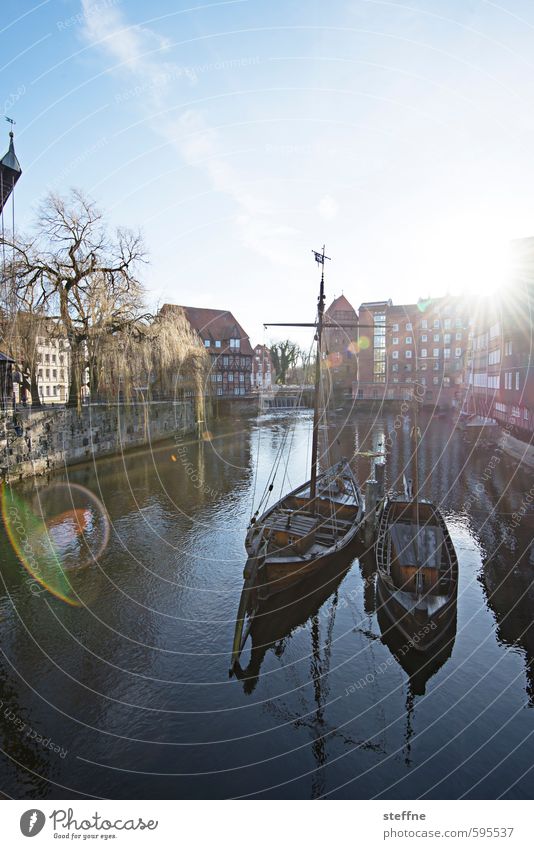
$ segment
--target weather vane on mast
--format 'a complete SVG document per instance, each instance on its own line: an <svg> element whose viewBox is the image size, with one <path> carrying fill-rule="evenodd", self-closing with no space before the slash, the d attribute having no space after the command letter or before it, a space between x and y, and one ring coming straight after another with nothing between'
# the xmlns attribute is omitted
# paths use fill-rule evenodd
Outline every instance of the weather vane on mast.
<svg viewBox="0 0 534 849"><path fill-rule="evenodd" d="M312 249L312 252L318 265L322 266L323 274L324 272L324 264L325 260L331 260L331 258L325 255L325 245L323 245L322 254Z"/></svg>

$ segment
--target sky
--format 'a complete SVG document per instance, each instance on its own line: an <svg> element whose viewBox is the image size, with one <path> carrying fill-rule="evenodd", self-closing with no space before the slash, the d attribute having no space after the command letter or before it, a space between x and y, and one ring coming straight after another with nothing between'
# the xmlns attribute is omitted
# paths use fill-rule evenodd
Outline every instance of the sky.
<svg viewBox="0 0 534 849"><path fill-rule="evenodd" d="M487 294L505 284L509 240L534 235L534 7L532 0L328 0L231 0L207 3L193 0L3 0L0 24L0 91L3 113L15 120L15 145L23 173L16 190L16 228L29 229L39 203L50 189L65 195L72 186L85 190L105 212L111 226L141 228L151 261L143 273L151 308L167 302L232 310L255 344L286 335L286 331L263 330L263 321L313 321L319 279L311 251L324 245L331 259L326 274L327 303L343 292L356 308L363 301L391 298L396 304L449 293ZM0 142L7 149L9 125L5 123Z"/></svg>

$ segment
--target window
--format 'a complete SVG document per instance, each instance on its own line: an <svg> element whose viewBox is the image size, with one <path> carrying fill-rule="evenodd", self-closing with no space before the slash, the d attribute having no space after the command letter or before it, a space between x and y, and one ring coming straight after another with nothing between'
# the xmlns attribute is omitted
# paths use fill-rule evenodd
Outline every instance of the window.
<svg viewBox="0 0 534 849"><path fill-rule="evenodd" d="M513 417L520 418L520 411L519 407L515 406L513 406L512 409L512 415Z"/></svg>
<svg viewBox="0 0 534 849"><path fill-rule="evenodd" d="M443 355L444 353L444 359L450 359L451 349L449 348L444 348Z"/></svg>
<svg viewBox="0 0 534 849"><path fill-rule="evenodd" d="M451 319L447 319L444 319L444 329L448 330L449 329L451 328Z"/></svg>
<svg viewBox="0 0 534 849"><path fill-rule="evenodd" d="M493 325L492 325L489 330L489 337L490 339L494 339L496 337L500 334L500 325L501 324L497 323Z"/></svg>
<svg viewBox="0 0 534 849"><path fill-rule="evenodd" d="M411 331L412 329L412 323L408 322L407 324L406 322L406 327L404 328L408 331Z"/></svg>
<svg viewBox="0 0 534 849"><path fill-rule="evenodd" d="M440 349L438 348L434 348L433 351L433 357L435 358L439 358L440 353Z"/></svg>
<svg viewBox="0 0 534 849"><path fill-rule="evenodd" d="M398 332L399 328L399 326L396 322L396 324L393 324L392 329L394 332Z"/></svg>
<svg viewBox="0 0 534 849"><path fill-rule="evenodd" d="M405 344L412 344L412 337L410 336L406 336L405 339Z"/></svg>
<svg viewBox="0 0 534 849"><path fill-rule="evenodd" d="M438 334L434 334L433 339L434 342L439 342L440 340L440 335Z"/></svg>
<svg viewBox="0 0 534 849"><path fill-rule="evenodd" d="M209 348L211 345L211 341L208 339L207 338L204 342L206 348Z"/></svg>
<svg viewBox="0 0 534 849"><path fill-rule="evenodd" d="M462 340L462 334L459 332L457 332L455 336L457 342Z"/></svg>
<svg viewBox="0 0 534 849"><path fill-rule="evenodd" d="M222 388L218 388L217 390L217 394L218 396L222 396L223 392Z"/></svg>
<svg viewBox="0 0 534 849"><path fill-rule="evenodd" d="M232 372L231 371L228 375L228 380L229 382L233 382L234 380L234 376Z"/></svg>
<svg viewBox="0 0 534 849"><path fill-rule="evenodd" d="M458 358L462 356L462 350L460 347L456 347L455 350L455 356Z"/></svg>
<svg viewBox="0 0 534 849"><path fill-rule="evenodd" d="M217 382L217 375L215 374L211 374L211 382Z"/></svg>
<svg viewBox="0 0 534 849"><path fill-rule="evenodd" d="M499 375L489 375L488 378L488 388L497 389L501 388L500 387Z"/></svg>
<svg viewBox="0 0 534 849"><path fill-rule="evenodd" d="M63 380L65 379L65 371L64 369L60 369L60 379Z"/></svg>
<svg viewBox="0 0 534 849"><path fill-rule="evenodd" d="M433 323L433 327L436 329L439 329L440 325L440 323L438 319L435 319Z"/></svg>
<svg viewBox="0 0 534 849"><path fill-rule="evenodd" d="M46 369L45 374L46 374L46 378L49 379L50 377L50 369Z"/></svg>
<svg viewBox="0 0 534 849"><path fill-rule="evenodd" d="M406 372L411 372L412 370L412 365L410 364L405 364L405 366L404 368Z"/></svg>
<svg viewBox="0 0 534 849"><path fill-rule="evenodd" d="M244 383L245 379L245 376L242 372L239 376L239 381L242 383Z"/></svg>
<svg viewBox="0 0 534 849"><path fill-rule="evenodd" d="M421 324L422 329L427 329L428 327L428 322L427 320L423 320L422 319Z"/></svg>
<svg viewBox="0 0 534 849"><path fill-rule="evenodd" d="M497 350L490 351L488 355L488 365L494 365L500 363L501 359L501 353L500 349L495 349Z"/></svg>
<svg viewBox="0 0 534 849"><path fill-rule="evenodd" d="M47 386L46 389L46 395L49 396L50 396L50 386Z"/></svg>
<svg viewBox="0 0 534 849"><path fill-rule="evenodd" d="M512 355L512 341L510 340L505 342L505 350L504 352L506 356L508 356Z"/></svg>
<svg viewBox="0 0 534 849"><path fill-rule="evenodd" d="M505 372L504 379L505 377L505 384L504 388L507 389L512 389L512 372Z"/></svg>
<svg viewBox="0 0 534 849"><path fill-rule="evenodd" d="M385 313L375 313L373 316L374 325L373 338L373 383L385 383L386 363L386 318Z"/></svg>
<svg viewBox="0 0 534 849"><path fill-rule="evenodd" d="M421 379L420 377L420 382L424 387L426 384L426 377L422 377Z"/></svg>
<svg viewBox="0 0 534 849"><path fill-rule="evenodd" d="M392 354L392 358L394 359L398 359L399 355L399 352L397 351L393 351Z"/></svg>
<svg viewBox="0 0 534 849"><path fill-rule="evenodd" d="M427 356L427 350L428 349L425 348L421 349L421 356L422 358L426 358Z"/></svg>
<svg viewBox="0 0 534 849"><path fill-rule="evenodd" d="M221 348L221 342L220 340L216 340L215 343L215 347L217 348Z"/></svg>
<svg viewBox="0 0 534 849"><path fill-rule="evenodd" d="M423 334L421 337L421 341L423 342L427 342L427 334Z"/></svg>
<svg viewBox="0 0 534 849"><path fill-rule="evenodd" d="M223 356L223 366L228 366L229 361L229 357L227 356Z"/></svg>
<svg viewBox="0 0 534 849"><path fill-rule="evenodd" d="M50 363L50 356L47 352L47 354L45 354L45 363Z"/></svg>
<svg viewBox="0 0 534 849"><path fill-rule="evenodd" d="M515 374L515 389L518 390L519 390L520 386L520 374L521 373L517 372Z"/></svg>
<svg viewBox="0 0 534 849"><path fill-rule="evenodd" d="M433 377L433 385L438 385L439 383L439 378L437 377Z"/></svg>
<svg viewBox="0 0 534 849"><path fill-rule="evenodd" d="M220 373L218 374L217 375L217 382L222 382L222 374Z"/></svg>
<svg viewBox="0 0 534 849"><path fill-rule="evenodd" d="M42 380L43 374L43 373L42 369L39 369L38 372L38 376L39 380Z"/></svg>
<svg viewBox="0 0 534 849"><path fill-rule="evenodd" d="M393 337L392 341L393 345L398 345L399 341L398 337Z"/></svg>
<svg viewBox="0 0 534 849"><path fill-rule="evenodd" d="M406 359L411 359L412 357L412 351L407 349L405 353Z"/></svg>
<svg viewBox="0 0 534 849"><path fill-rule="evenodd" d="M394 372L398 372L399 368L399 367L398 363L394 363L392 366L392 371Z"/></svg>
<svg viewBox="0 0 534 849"><path fill-rule="evenodd" d="M231 338L230 341L230 348L237 349L241 348L240 347L240 340L235 338Z"/></svg>
<svg viewBox="0 0 534 849"><path fill-rule="evenodd" d="M56 364L57 360L55 352L53 355L52 353L52 363L55 364Z"/></svg>
<svg viewBox="0 0 534 849"><path fill-rule="evenodd" d="M451 340L451 335L449 334L445 334L444 337L444 344L450 344Z"/></svg>

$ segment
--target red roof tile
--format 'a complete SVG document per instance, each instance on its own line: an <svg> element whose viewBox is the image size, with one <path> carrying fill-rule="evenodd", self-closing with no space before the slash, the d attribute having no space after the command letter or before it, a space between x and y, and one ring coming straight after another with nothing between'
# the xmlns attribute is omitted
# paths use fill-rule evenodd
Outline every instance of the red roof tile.
<svg viewBox="0 0 534 849"><path fill-rule="evenodd" d="M199 334L203 341L208 340L212 342L217 340L221 341L221 351L229 348L229 339L240 339L240 353L244 355L253 356L253 350L250 344L249 337L230 311L169 304L164 304L161 309L162 314L176 309L183 310L190 324Z"/></svg>

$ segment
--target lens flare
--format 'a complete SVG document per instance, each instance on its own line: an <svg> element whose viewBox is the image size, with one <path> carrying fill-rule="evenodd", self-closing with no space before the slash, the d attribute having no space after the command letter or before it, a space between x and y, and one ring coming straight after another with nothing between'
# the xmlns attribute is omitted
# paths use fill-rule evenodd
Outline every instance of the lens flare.
<svg viewBox="0 0 534 849"><path fill-rule="evenodd" d="M38 490L30 503L4 484L1 494L1 511L7 534L13 548L19 559L32 578L53 595L73 606L80 606L78 595L73 588L72 579L79 569L98 559L105 549L109 540L110 526L108 515L102 503L87 488L74 484L57 484Z"/></svg>

